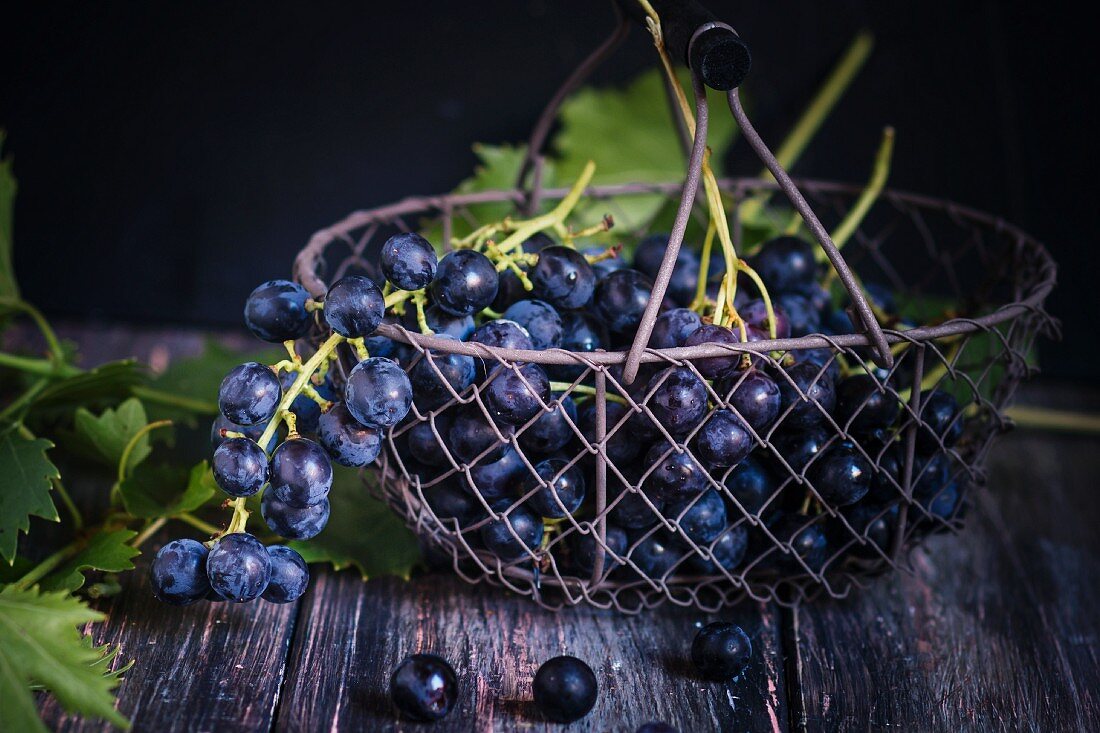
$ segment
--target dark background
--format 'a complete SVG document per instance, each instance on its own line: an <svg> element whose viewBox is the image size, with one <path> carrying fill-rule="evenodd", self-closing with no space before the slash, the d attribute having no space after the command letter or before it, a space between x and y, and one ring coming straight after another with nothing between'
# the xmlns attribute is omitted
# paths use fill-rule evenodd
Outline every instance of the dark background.
<svg viewBox="0 0 1100 733"><path fill-rule="evenodd" d="M472 169L471 142L521 141L549 95L574 65L609 31L612 16L609 5L583 0L495 0L472 3L213 4L35 3L0 14L0 127L7 128L21 189L16 209L16 268L27 298L54 315L237 326L246 293L261 280L288 275L293 257L311 232L355 209L386 203L410 194L447 192ZM1049 306L1064 323L1066 340L1043 348L1044 371L1063 377L1100 377L1091 331L1100 289L1091 282L1096 241L1092 176L1097 146L1091 106L1093 66L1083 19L1045 4L992 2L710 2L710 8L735 26L754 48L754 68L748 84L759 129L776 144L857 29L872 28L878 41L871 60L796 170L801 174L862 182L883 124L894 124L899 134L891 185L942 196L1004 215L1048 243L1061 265L1060 286ZM594 80L604 83L626 80L655 60L647 34L635 30L626 47ZM760 165L740 146L731 167L752 174Z"/></svg>

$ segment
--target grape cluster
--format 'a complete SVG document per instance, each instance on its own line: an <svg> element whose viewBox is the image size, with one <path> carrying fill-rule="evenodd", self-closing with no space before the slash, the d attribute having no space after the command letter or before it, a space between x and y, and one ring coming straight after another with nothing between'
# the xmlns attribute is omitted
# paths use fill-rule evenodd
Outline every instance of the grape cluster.
<svg viewBox="0 0 1100 733"><path fill-rule="evenodd" d="M246 498L259 495L260 514L272 534L291 541L307 540L319 534L329 520L334 461L342 466L361 467L373 462L381 450L383 431L406 417L413 399L409 375L394 361L381 357L362 359L349 373L340 396L329 369L339 343L369 338L382 322L386 307L381 289L367 277L352 274L332 284L321 307L299 284L281 280L267 282L254 290L245 304L245 324L261 340L286 343L291 358L272 366L251 362L233 368L221 383L218 400L221 413L210 430L214 449L211 465L214 481L233 501L234 517L225 531L206 544L184 538L162 546L151 567L151 583L156 597L178 606L205 599L245 602L260 598L279 603L293 602L304 593L310 575L301 554L287 545L265 543L244 529L249 515ZM382 264L401 285L423 287L435 271L435 252L422 240L410 235L393 239ZM313 312L323 310L323 320L334 336L307 361L296 353L295 341L304 338L315 323Z"/></svg>
<svg viewBox="0 0 1100 733"><path fill-rule="evenodd" d="M308 540L321 532L329 518L333 465L363 467L378 458L385 440L398 467L444 527L459 532L467 545L507 563L586 576L595 570L602 543L580 523L595 520L596 413L594 372L581 363L561 365L509 361L418 346L377 332L382 323L436 335L441 341L518 350L623 351L633 342L668 242L667 234L642 239L629 263L617 248L581 248L540 233L508 248L467 246L438 258L426 239L406 232L386 241L375 277L347 274L315 301L298 284L276 280L257 287L245 305L245 323L258 338L286 343L290 358L272 366L249 362L232 369L221 385L212 465L215 481L233 499L234 517L225 533L214 540L187 582L168 576L185 572L178 563L153 583L168 600L167 582L209 583L217 596L239 601L259 597L294 550L280 550L277 560L246 530L246 498L257 495L267 529L288 541ZM837 558L871 559L887 550L902 495L903 435L910 419L902 408L905 369L885 372L857 351L846 364L829 349L804 349L772 355L732 351L683 363L648 363L628 386L618 365L609 369L606 409L607 496L604 571L622 577L706 576L756 570L818 573ZM843 300L831 297L809 243L789 236L765 242L750 260L764 287L739 275L732 318L714 322L709 312L725 263L712 256L701 287L702 260L688 246L681 249L649 345L663 349L714 344L739 345L768 338L853 332ZM961 409L948 391L934 391L923 396L912 492L930 519L955 516L962 492L952 478L950 448L962 434ZM299 356L294 344L312 330L330 334L310 357ZM879 311L897 317L890 293L867 287ZM343 352L355 365L338 377L332 367Z"/></svg>
<svg viewBox="0 0 1100 733"><path fill-rule="evenodd" d="M881 557L887 550L900 503L906 414L900 394L911 383L903 367L887 373L859 351L843 363L830 349L805 349L769 356L735 351L682 364L647 363L632 386L620 382L621 367L609 369L606 452L615 469L609 469L604 569L618 577L706 576L755 570L782 574L820 572L835 561ZM600 542L579 523L595 520L595 410L593 372L580 365L545 365L415 350L396 342L384 347L410 375L415 411L393 428L393 446L401 469L419 485L426 504L447 529L460 531L465 544L502 562L586 577L593 571ZM579 249L542 234L523 242L522 251L503 263L473 250L455 250L441 261L425 302L445 338L510 349L575 351L622 350L632 344L669 239L665 234L641 240L629 262L615 250ZM655 348L744 343L768 339L854 332L844 299L830 295L810 244L792 236L765 242L750 261L771 296L770 308L752 282L742 277L733 303L742 321L719 325L700 315L697 299L701 260L689 247L682 247L649 344ZM950 519L959 508L960 489L950 481L949 449L962 433L961 409L949 392L926 393L913 475L914 495L929 516ZM890 295L871 285L867 288L880 312L899 319ZM713 298L725 264L712 259L702 293ZM408 312L398 323L418 331L418 321Z"/></svg>

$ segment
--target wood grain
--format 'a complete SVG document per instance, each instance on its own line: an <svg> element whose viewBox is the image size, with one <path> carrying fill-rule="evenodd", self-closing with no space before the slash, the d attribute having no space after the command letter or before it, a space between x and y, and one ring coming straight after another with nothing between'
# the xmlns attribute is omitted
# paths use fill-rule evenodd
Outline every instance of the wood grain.
<svg viewBox="0 0 1100 733"><path fill-rule="evenodd" d="M747 605L719 616L742 625L755 645L752 666L740 678L726 685L696 679L686 656L697 625L715 619L687 609L669 608L629 617L588 609L547 612L526 600L486 586L470 586L448 575L427 575L407 584L387 578L363 584L349 574L325 574L317 579L303 607L302 620L295 635L286 687L278 708L277 731L357 730L386 731L422 730L422 725L399 721L387 697L389 672L408 654L427 651L442 655L453 664L462 683L460 704L434 731L514 731L550 728L531 704L531 679L542 661L561 654L572 654L590 663L600 682L600 697L592 714L568 727L569 731L632 731L644 722L663 719L684 731L787 730L785 690L775 608Z"/></svg>
<svg viewBox="0 0 1100 733"><path fill-rule="evenodd" d="M798 651L802 659L801 690L809 730L859 730L893 728L917 730L974 730L1007 729L1096 731L1100 725L1100 538L1094 529L1100 508L1095 479L1100 473L1100 452L1092 439L1021 432L1003 440L991 455L989 487L977 493L969 526L960 537L938 537L915 556L916 575L883 580L849 601L803 607L799 615Z"/></svg>
<svg viewBox="0 0 1100 733"><path fill-rule="evenodd" d="M217 731L257 731L270 730L297 613L296 604L280 605L260 601L249 604L211 603L202 602L181 608L168 606L154 599L148 585L147 567L154 550L169 539L182 534L177 526L170 536L163 532L148 543L148 551L138 559L138 570L122 575L122 592L94 605L108 616L105 622L88 626L96 644L121 645L119 661L137 658L137 664L127 673L118 692L119 710L133 721L134 731L180 732ZM68 716L52 697L45 697L41 709L43 718L53 731L109 731L110 725Z"/></svg>

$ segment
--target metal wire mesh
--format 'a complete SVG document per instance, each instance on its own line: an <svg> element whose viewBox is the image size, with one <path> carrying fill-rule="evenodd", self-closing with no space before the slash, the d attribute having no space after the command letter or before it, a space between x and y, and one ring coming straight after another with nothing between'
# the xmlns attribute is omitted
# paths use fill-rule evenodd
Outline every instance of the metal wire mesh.
<svg viewBox="0 0 1100 733"><path fill-rule="evenodd" d="M965 513L967 488L985 481L983 461L995 436L1009 426L1003 412L1020 380L1033 373L1032 346L1037 335L1057 328L1041 306L1054 281L1055 267L1045 249L1022 231L990 216L947 202L886 190L844 250L849 263L865 279L884 283L905 298L949 304L953 318L901 329L884 329L896 361L888 371L877 368L865 334L811 337L645 351L641 376L629 387L620 379L626 352L515 351L421 335L398 324L383 325L381 333L408 346L401 362L408 370L430 368L448 391L435 405L415 404L407 420L389 431L387 445L367 481L429 546L447 555L456 573L471 582L490 581L554 608L582 603L632 612L667 601L711 610L745 597L791 604L822 593L841 598L873 576L906 565L909 551L931 533L957 530ZM672 510L655 499L647 484L662 459L682 452L694 458L696 433L718 409L732 410L739 382L707 383L708 414L684 433L671 434L654 415L653 395L676 367L701 377L700 363L729 353L746 354L798 396L765 431L754 431L750 461L767 466L768 492L750 502L736 490L738 466L704 472L705 486L720 496L728 522L714 541L694 542L683 519L705 491ZM373 271L371 250L394 232L415 230L425 221L438 219L445 242L458 222L477 227L476 206L487 202L526 203L520 190L409 199L395 205L354 214L315 235L296 262L296 276L316 297L324 294L326 284L351 271ZM534 425L552 411L570 431L566 446L553 452L560 472L576 469L588 485L583 508L551 525L541 546L507 561L484 549L481 528L521 510L545 482L535 468L543 458ZM817 381L842 365L847 372L865 370L877 388L901 406L889 438L857 436L853 429L866 405L851 407L844 419L810 399L779 364L787 352L817 352ZM827 448L846 441L873 466L880 510L856 517L831 503L813 483L814 463ZM492 382L509 374L527 384L522 364L538 363L571 386L554 394L538 415L512 429L493 422L484 394ZM859 190L833 183L800 180L799 188L828 225L841 221ZM627 196L679 197L681 184L605 186L588 190L586 207L613 215ZM455 419L480 420L494 439L476 455L456 456L444 437ZM438 362L456 352L476 357L488 378L459 393L450 388ZM936 390L952 394L962 407L942 435L934 433L921 399ZM462 520L437 514L435 497L458 486L475 501L476 517ZM816 451L808 455L789 446L790 426L804 410L817 411ZM406 446L413 430L439 444L433 465L413 462ZM774 188L766 181L733 178L720 184L736 201ZM746 543L744 559L731 569L719 562L723 543ZM826 549L808 553L796 546L810 526L822 530ZM638 565L642 547L664 553L660 573L647 573ZM796 519L777 527L767 519L781 507ZM546 191L542 202L554 202L564 191ZM644 222L623 237L646 233L650 225ZM621 540L624 516L631 521L625 546ZM595 559L579 562L581 546ZM788 511L799 504L813 508L803 513Z"/></svg>

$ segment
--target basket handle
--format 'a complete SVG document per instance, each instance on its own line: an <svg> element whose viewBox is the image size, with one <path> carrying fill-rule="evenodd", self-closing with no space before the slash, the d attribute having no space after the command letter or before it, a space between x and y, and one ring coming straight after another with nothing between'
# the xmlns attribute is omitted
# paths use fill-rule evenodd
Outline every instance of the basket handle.
<svg viewBox="0 0 1100 733"><path fill-rule="evenodd" d="M730 109L742 132L761 161L765 164L826 254L850 297L862 326L861 330L870 341L878 361L887 368L893 367L894 359L882 330L846 261L802 194L751 124L740 103L738 90L734 87L726 90ZM636 377L642 355L648 345L654 324L672 274L683 238L701 173L702 151L705 146L707 109L706 96L700 82L702 76L701 67L692 65L691 70L696 99L697 128L680 205L663 259L654 281L651 295L625 362L622 378L625 384L630 385ZM702 58L702 68L712 60L696 52L696 43L717 31L736 38L736 32L727 25L709 19L697 28L687 42L686 57L693 60ZM681 3L665 0L670 6L699 8L692 0ZM675 22L682 21L684 17L674 14Z"/></svg>
<svg viewBox="0 0 1100 733"><path fill-rule="evenodd" d="M728 91L737 87L743 82L751 67L751 55L748 47L731 27L723 23L711 12L695 0L648 0L661 21L661 29L665 47L672 57L698 72L705 86L721 91ZM621 11L628 17L645 26L647 15L638 0L616 0Z"/></svg>
<svg viewBox="0 0 1100 733"><path fill-rule="evenodd" d="M637 374L643 353L648 345L658 313L674 269L700 182L705 151L709 115L706 94L700 75L692 68L691 76L695 102L696 127L688 162L688 168L677 212L669 237L667 248L653 283L649 300L643 313L634 339L625 361L622 379L626 385L632 384Z"/></svg>
<svg viewBox="0 0 1100 733"><path fill-rule="evenodd" d="M874 315L859 284L840 251L798 188L753 127L741 104L737 89L732 89L727 94L729 107L745 138L771 173L822 248L839 277L862 323L862 331L868 338L880 364L888 369L893 366L894 358L878 320Z"/></svg>

